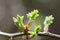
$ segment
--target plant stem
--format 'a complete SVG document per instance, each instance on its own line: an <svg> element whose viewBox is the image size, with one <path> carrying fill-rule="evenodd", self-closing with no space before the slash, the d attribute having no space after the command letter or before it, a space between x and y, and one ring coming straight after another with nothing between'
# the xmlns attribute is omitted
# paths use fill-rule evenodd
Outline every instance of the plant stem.
<svg viewBox="0 0 60 40"><path fill-rule="evenodd" d="M28 40L28 28L29 27L25 26L25 29L24 34L26 34L22 36L22 39L24 40Z"/></svg>
<svg viewBox="0 0 60 40"><path fill-rule="evenodd" d="M14 38L12 37L11 36L9 40L12 40Z"/></svg>
<svg viewBox="0 0 60 40"><path fill-rule="evenodd" d="M46 25L44 27L44 32L48 32L48 27L50 26Z"/></svg>
<svg viewBox="0 0 60 40"><path fill-rule="evenodd" d="M28 29L26 25L26 40L28 40Z"/></svg>

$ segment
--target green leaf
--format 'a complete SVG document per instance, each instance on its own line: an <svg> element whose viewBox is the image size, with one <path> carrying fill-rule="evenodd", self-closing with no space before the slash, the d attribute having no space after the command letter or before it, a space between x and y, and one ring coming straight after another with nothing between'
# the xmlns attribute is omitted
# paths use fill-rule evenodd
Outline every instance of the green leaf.
<svg viewBox="0 0 60 40"><path fill-rule="evenodd" d="M23 20L24 16L21 16L17 14L17 20L21 23L23 23Z"/></svg>
<svg viewBox="0 0 60 40"><path fill-rule="evenodd" d="M44 21L44 25L51 25L49 24L53 23L54 18L51 14L50 16L46 16L45 20Z"/></svg>
<svg viewBox="0 0 60 40"><path fill-rule="evenodd" d="M38 11L39 10L33 10L35 11L31 11L31 12L27 14L28 19L29 17L29 22L32 22L33 21L39 16Z"/></svg>
<svg viewBox="0 0 60 40"><path fill-rule="evenodd" d="M18 20L14 17L13 16L13 21L16 22L18 22Z"/></svg>
<svg viewBox="0 0 60 40"><path fill-rule="evenodd" d="M41 28L40 24L39 26L38 24L34 29L34 33L38 34Z"/></svg>
<svg viewBox="0 0 60 40"><path fill-rule="evenodd" d="M31 34L31 36L32 38L36 36L38 35L33 32Z"/></svg>
<svg viewBox="0 0 60 40"><path fill-rule="evenodd" d="M16 18L14 16L13 18L14 23L20 30L23 26L23 16L17 15Z"/></svg>
<svg viewBox="0 0 60 40"><path fill-rule="evenodd" d="M14 16L13 19L14 23L17 27L19 23L18 21Z"/></svg>
<svg viewBox="0 0 60 40"><path fill-rule="evenodd" d="M41 26L39 25L38 25L34 28L34 32L31 33L32 37L37 36L40 30L41 30Z"/></svg>

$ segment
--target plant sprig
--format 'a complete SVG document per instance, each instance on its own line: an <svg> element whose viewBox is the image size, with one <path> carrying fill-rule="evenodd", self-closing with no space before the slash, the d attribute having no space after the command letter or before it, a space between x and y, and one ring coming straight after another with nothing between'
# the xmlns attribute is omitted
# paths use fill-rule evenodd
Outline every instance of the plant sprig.
<svg viewBox="0 0 60 40"><path fill-rule="evenodd" d="M31 33L31 37L37 36L40 30L41 30L41 26L39 25L38 25L34 28L34 32Z"/></svg>
<svg viewBox="0 0 60 40"><path fill-rule="evenodd" d="M33 21L36 20L36 19L39 15L39 11L37 10L33 10L35 11L31 11L31 12L27 14L27 18L29 18L29 20L27 24L29 29L31 26Z"/></svg>
<svg viewBox="0 0 60 40"><path fill-rule="evenodd" d="M13 17L14 24L21 30L22 29L24 25L23 24L23 20L24 16L21 16L17 14L17 17Z"/></svg>
<svg viewBox="0 0 60 40"><path fill-rule="evenodd" d="M31 23L39 16L38 12L40 11L37 10L33 10L35 11L31 11L31 12L27 14L27 16L29 19L29 23Z"/></svg>
<svg viewBox="0 0 60 40"><path fill-rule="evenodd" d="M44 25L51 25L52 24L54 19L53 15L49 15L51 16L46 16L45 20L44 21Z"/></svg>
<svg viewBox="0 0 60 40"><path fill-rule="evenodd" d="M27 14L27 18L29 19L26 25L23 24L23 20L24 16L17 15L16 17L13 17L14 24L18 27L20 31L25 33L28 34L28 30L29 31L32 24L31 24L35 19L36 21L36 18L40 15L38 13L40 12L37 10L33 10L35 11L31 11L31 12ZM46 16L45 20L44 21L44 25L48 25L48 26L52 23L53 23L54 18L51 14L50 16ZM41 30L41 26L39 25L38 25L34 28L34 32L31 33L31 35L32 37L37 36L40 30Z"/></svg>

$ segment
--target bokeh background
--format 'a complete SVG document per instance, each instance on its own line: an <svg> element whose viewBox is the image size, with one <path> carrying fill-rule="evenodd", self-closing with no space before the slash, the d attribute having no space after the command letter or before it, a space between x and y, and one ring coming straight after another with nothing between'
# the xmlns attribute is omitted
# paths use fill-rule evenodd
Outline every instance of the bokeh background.
<svg viewBox="0 0 60 40"><path fill-rule="evenodd" d="M24 24L26 24L28 20L26 16L27 13L33 11L34 9L38 9L39 11L40 16L37 18L35 22L32 26L32 30L31 28L32 31L34 27L33 27L35 24L35 23L41 25L42 25L43 28L43 23L45 16L51 15L51 14L55 17L54 22L51 26L50 24L49 31L49 32L57 34L60 34L60 0L0 0L0 30L4 32L10 33L14 33L19 32L18 28L14 25L12 18L12 17L17 15L18 14L22 16L23 14L25 16L24 20ZM60 39L48 37L40 36L36 37L28 40L60 40ZM0 40L9 40L9 38L4 36L0 36ZM15 37L15 38L12 39L15 40L21 40L21 36L19 39L19 37Z"/></svg>

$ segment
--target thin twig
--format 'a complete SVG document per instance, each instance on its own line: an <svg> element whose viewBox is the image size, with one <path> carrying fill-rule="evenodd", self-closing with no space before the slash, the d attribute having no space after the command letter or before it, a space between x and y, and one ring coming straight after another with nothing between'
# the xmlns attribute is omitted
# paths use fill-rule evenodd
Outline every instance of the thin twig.
<svg viewBox="0 0 60 40"><path fill-rule="evenodd" d="M49 37L56 38L60 39L60 35L51 33L49 32L39 32L39 34L37 35L41 36L45 36Z"/></svg>
<svg viewBox="0 0 60 40"><path fill-rule="evenodd" d="M40 32L39 31L38 36L45 36L49 37L58 38L60 39L60 35L51 33L49 32ZM23 32L13 33L13 34L2 32L0 32L0 35L9 37L13 37L25 35ZM29 36L31 32L28 32L28 34Z"/></svg>

